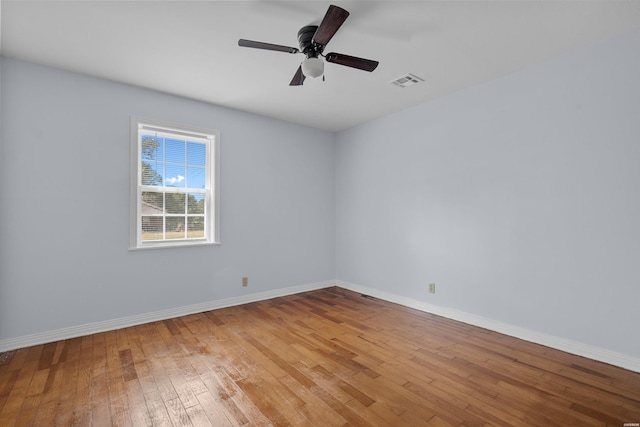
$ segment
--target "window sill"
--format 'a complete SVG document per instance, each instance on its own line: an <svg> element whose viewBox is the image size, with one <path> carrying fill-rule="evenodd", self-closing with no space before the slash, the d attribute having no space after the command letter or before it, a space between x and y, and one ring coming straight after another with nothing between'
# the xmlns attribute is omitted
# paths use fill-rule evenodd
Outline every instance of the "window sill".
<svg viewBox="0 0 640 427"><path fill-rule="evenodd" d="M141 251L153 249L162 249L177 248L186 247L209 246L220 246L222 242L181 242L183 243L159 244L154 244L139 246L129 247L128 250L131 251Z"/></svg>

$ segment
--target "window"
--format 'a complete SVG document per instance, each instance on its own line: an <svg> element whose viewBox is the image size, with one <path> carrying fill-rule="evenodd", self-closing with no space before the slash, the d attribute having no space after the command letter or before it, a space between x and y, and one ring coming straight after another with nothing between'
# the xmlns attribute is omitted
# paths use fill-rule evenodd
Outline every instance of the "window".
<svg viewBox="0 0 640 427"><path fill-rule="evenodd" d="M130 249L168 247L218 243L218 170L219 136L218 132L168 124L134 117L131 124L131 208Z"/></svg>

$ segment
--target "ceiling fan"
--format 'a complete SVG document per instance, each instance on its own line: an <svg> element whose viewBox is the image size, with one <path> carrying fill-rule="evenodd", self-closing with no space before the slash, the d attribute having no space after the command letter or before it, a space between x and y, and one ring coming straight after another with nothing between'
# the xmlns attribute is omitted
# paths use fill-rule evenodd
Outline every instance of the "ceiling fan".
<svg viewBox="0 0 640 427"><path fill-rule="evenodd" d="M333 63L371 72L378 66L379 62L375 61L332 52L324 55L323 51L328 43L347 18L349 16L349 12L335 5L330 5L322 21L319 26L311 25L301 28L298 33L299 48L242 39L238 41L238 46L285 52L293 54L303 53L306 57L296 72L289 86L298 86L302 85L306 77L318 77L324 74L324 63L320 57L324 57L327 62Z"/></svg>

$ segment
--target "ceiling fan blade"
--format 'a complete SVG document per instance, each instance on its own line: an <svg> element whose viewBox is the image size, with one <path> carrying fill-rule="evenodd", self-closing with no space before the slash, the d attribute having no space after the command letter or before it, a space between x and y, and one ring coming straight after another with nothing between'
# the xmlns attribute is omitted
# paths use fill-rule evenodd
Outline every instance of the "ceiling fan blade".
<svg viewBox="0 0 640 427"><path fill-rule="evenodd" d="M238 45L242 47L256 48L261 49L276 51L285 52L294 54L300 52L298 48L274 44L255 41L243 39L238 40Z"/></svg>
<svg viewBox="0 0 640 427"><path fill-rule="evenodd" d="M370 72L376 69L379 63L378 61L375 61L351 56L332 52L332 53L327 54L325 58L327 62L334 63Z"/></svg>
<svg viewBox="0 0 640 427"><path fill-rule="evenodd" d="M313 42L320 45L325 46L331 39L350 14L349 12L335 5L330 5L321 23L317 29L313 37Z"/></svg>
<svg viewBox="0 0 640 427"><path fill-rule="evenodd" d="M300 65L289 85L292 86L299 86L303 85L305 78L304 74L302 72L302 68Z"/></svg>

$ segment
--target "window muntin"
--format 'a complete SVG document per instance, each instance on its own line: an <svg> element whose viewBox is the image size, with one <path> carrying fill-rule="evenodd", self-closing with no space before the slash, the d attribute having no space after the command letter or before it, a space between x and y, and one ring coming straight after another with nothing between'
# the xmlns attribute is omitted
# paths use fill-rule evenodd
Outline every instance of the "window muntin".
<svg viewBox="0 0 640 427"><path fill-rule="evenodd" d="M132 179L135 175L135 186L132 181L132 207L131 248L145 248L218 243L218 196L217 185L218 133L213 131L204 131L182 126L168 125L153 121L133 118L132 123Z"/></svg>

